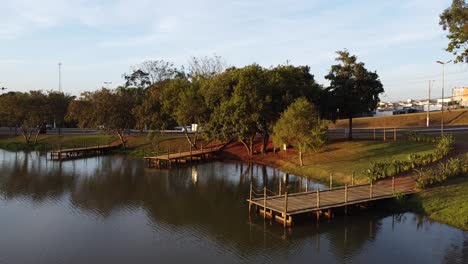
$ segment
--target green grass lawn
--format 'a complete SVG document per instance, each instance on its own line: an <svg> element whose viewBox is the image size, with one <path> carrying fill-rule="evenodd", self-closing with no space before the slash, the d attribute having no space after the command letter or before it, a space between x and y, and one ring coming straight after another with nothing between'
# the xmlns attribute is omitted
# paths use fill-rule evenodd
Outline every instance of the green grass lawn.
<svg viewBox="0 0 468 264"><path fill-rule="evenodd" d="M415 210L426 215L431 219L451 225L462 229L468 231L468 175L452 179L448 181L441 186L430 188L412 196L409 200L407 205L410 210Z"/></svg>
<svg viewBox="0 0 468 264"><path fill-rule="evenodd" d="M321 182L328 183L330 172L333 172L333 180L338 184L350 183L352 173L355 172L355 183L367 183L367 179L361 171L370 168L370 162L389 161L393 159L407 160L410 153L425 154L429 153L435 147L431 144L425 143L416 143L403 141L393 142L356 141L350 142L334 142L324 147L322 151L306 154L304 158L304 167L298 166L298 162L296 157L292 157L280 162L280 166L288 172L298 175L310 177Z"/></svg>
<svg viewBox="0 0 468 264"><path fill-rule="evenodd" d="M111 135L60 135L62 136L54 135L40 135L38 138L37 144L34 144L34 139L28 144L25 143L22 136L10 137L6 137L0 138L0 148L14 151L23 150L38 150L42 151L47 149L48 150L62 148L62 149L67 148L100 145L108 144L113 141L117 139L117 138Z"/></svg>
<svg viewBox="0 0 468 264"><path fill-rule="evenodd" d="M10 137L0 137L0 148L13 151L26 150L38 150L40 151L63 148L61 149L88 146L104 145L112 142L118 140L118 137L114 135L100 134L94 134L90 135L40 135L37 144L30 143L26 145L22 136ZM131 136L127 137L127 145L128 149L123 153L128 153L134 156L143 156L146 154L158 154L170 152L187 151L191 148L184 136L172 136L158 135L154 137L142 136Z"/></svg>

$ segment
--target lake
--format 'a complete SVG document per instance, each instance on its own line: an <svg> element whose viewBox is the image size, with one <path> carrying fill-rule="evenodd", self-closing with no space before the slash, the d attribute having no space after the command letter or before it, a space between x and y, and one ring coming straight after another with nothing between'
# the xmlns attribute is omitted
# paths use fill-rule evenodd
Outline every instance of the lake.
<svg viewBox="0 0 468 264"><path fill-rule="evenodd" d="M251 181L259 189L265 184L274 191L284 187L285 174L273 168L232 162L213 162L169 170L146 169L144 161L121 156L107 156L53 163L38 153L11 152L0 150L0 263L228 263L468 263L468 232L429 220L423 216L412 213L397 214L383 210L362 210L354 215L338 216L331 220L324 219L318 222L314 218L286 229L280 224L264 220L258 215L249 213L247 200ZM289 174L287 178L289 191L319 188L323 186Z"/></svg>

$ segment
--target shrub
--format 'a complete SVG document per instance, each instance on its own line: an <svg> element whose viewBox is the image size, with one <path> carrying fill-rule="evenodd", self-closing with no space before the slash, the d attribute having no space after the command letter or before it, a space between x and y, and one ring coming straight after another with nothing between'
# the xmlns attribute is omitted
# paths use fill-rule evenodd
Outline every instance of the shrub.
<svg viewBox="0 0 468 264"><path fill-rule="evenodd" d="M450 178L461 176L466 176L468 173L468 153L457 158L453 158L449 159L446 163L439 163L439 164L436 170L428 169L414 169L417 175L416 184L418 188L423 189L434 185L439 184Z"/></svg>

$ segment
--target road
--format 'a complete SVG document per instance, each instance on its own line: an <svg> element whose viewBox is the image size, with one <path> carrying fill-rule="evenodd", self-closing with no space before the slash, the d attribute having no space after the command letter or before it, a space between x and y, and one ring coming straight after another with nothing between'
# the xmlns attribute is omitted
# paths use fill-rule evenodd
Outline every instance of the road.
<svg viewBox="0 0 468 264"><path fill-rule="evenodd" d="M386 138L389 140L393 139L395 132L398 139L404 135L403 134L409 131L415 131L426 134L440 134L440 127L414 127L410 128L397 128L394 132L394 128L385 129ZM61 128L61 133L65 135L76 135L97 134L106 133L102 130L88 129L86 130L78 128ZM374 129L369 129L357 128L353 130L353 138L358 139L372 139L374 136ZM345 138L347 135L348 129L329 129L327 133L329 137L334 139L339 138ZM445 127L443 132L450 133L468 133L468 126L457 126L455 127ZM0 127L0 135L15 135L15 128ZM164 135L183 135L183 132L179 130L165 130ZM383 139L384 131L383 127L375 130L375 137L378 139ZM149 133L151 131L145 130L137 130L133 129L128 131L133 134ZM50 129L46 131L48 135L57 135L60 131L57 129Z"/></svg>

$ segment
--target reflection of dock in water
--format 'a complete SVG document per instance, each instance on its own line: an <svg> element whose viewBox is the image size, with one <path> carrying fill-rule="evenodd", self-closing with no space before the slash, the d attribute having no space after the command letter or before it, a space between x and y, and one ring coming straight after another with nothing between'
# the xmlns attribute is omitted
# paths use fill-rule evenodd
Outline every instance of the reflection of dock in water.
<svg viewBox="0 0 468 264"><path fill-rule="evenodd" d="M252 184L250 188L249 206L249 210L254 209L266 218L270 218L282 223L285 226L291 226L294 216L312 214L318 218L322 214L331 218L333 209L344 209L346 213L349 206L365 206L370 202L392 198L399 194L407 194L415 192L415 184L414 180L408 177L394 178L392 177L375 183L340 187L323 190L318 189L313 191L308 191L289 194L286 192L283 194L276 194L265 187L261 190L255 190Z"/></svg>

